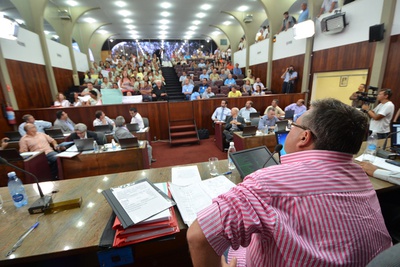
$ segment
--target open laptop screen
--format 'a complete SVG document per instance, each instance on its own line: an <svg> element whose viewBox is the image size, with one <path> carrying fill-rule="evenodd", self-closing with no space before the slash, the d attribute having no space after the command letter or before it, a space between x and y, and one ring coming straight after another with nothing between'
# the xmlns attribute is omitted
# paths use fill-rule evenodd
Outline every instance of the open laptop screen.
<svg viewBox="0 0 400 267"><path fill-rule="evenodd" d="M275 133L277 144L281 144L283 147L281 151L279 152L279 156L287 155L286 154L285 147L284 147L287 136L289 132L290 131L284 131L280 132L277 132Z"/></svg>
<svg viewBox="0 0 400 267"><path fill-rule="evenodd" d="M394 133L399 131L400 131L400 127L400 123L393 123L392 126L391 132L392 132L395 134L392 134L391 139L391 147L400 147L400 132L399 133Z"/></svg>

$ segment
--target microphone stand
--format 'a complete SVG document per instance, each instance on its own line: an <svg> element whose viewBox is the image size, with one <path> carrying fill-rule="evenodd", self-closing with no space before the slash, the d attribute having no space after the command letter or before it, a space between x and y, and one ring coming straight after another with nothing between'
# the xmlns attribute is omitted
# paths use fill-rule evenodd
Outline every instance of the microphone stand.
<svg viewBox="0 0 400 267"><path fill-rule="evenodd" d="M0 163L3 163L7 165L25 173L31 176L35 179L38 189L40 196L40 198L35 201L28 210L30 214L34 214L43 213L48 207L52 202L52 196L46 195L43 194L41 187L40 187L38 178L33 174L10 163L5 159L0 157Z"/></svg>
<svg viewBox="0 0 400 267"><path fill-rule="evenodd" d="M400 131L396 131L396 132L389 133L387 137L386 136L382 149L383 150L387 149L386 148L387 142L389 137L393 135L394 134L399 133Z"/></svg>
<svg viewBox="0 0 400 267"><path fill-rule="evenodd" d="M282 150L283 146L281 144L277 144L279 145L276 145L274 151L270 156L263 166L263 168L265 167L267 163L272 159L270 158L274 158L272 157L281 150Z"/></svg>

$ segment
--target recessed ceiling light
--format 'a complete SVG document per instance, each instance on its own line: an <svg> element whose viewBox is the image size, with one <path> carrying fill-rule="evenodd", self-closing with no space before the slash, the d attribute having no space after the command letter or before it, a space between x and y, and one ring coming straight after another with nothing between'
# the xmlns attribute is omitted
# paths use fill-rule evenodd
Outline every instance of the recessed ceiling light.
<svg viewBox="0 0 400 267"><path fill-rule="evenodd" d="M44 32L46 35L50 33L49 31L45 30L44 31Z"/></svg>
<svg viewBox="0 0 400 267"><path fill-rule="evenodd" d="M167 9L171 7L171 4L167 2L164 2L160 4L162 8L163 8Z"/></svg>
<svg viewBox="0 0 400 267"><path fill-rule="evenodd" d="M161 24L168 24L169 22L169 20L165 19L163 19L159 21Z"/></svg>
<svg viewBox="0 0 400 267"><path fill-rule="evenodd" d="M210 34L214 35L219 35L221 33L219 31L215 31Z"/></svg>
<svg viewBox="0 0 400 267"><path fill-rule="evenodd" d="M133 23L133 20L128 18L124 19L123 18L123 22L127 23L128 24Z"/></svg>
<svg viewBox="0 0 400 267"><path fill-rule="evenodd" d="M187 31L186 34L189 35L193 35L194 33L194 31Z"/></svg>
<svg viewBox="0 0 400 267"><path fill-rule="evenodd" d="M136 26L132 25L128 25L126 26L128 29L132 29L131 30L136 28Z"/></svg>
<svg viewBox="0 0 400 267"><path fill-rule="evenodd" d="M160 35L161 40L162 39L165 39L166 37L166 35Z"/></svg>
<svg viewBox="0 0 400 267"><path fill-rule="evenodd" d="M137 31L134 30L130 30L129 33L134 35L137 34Z"/></svg>
<svg viewBox="0 0 400 267"><path fill-rule="evenodd" d="M211 7L211 5L207 4L203 4L200 8L203 10L209 10Z"/></svg>
<svg viewBox="0 0 400 267"><path fill-rule="evenodd" d="M88 23L92 23L96 22L96 20L90 17L86 18L83 19L83 20Z"/></svg>
<svg viewBox="0 0 400 267"><path fill-rule="evenodd" d="M233 22L229 21L226 21L222 23L225 25L229 25Z"/></svg>
<svg viewBox="0 0 400 267"><path fill-rule="evenodd" d="M165 35L169 32L165 31L160 31L159 33L162 35Z"/></svg>
<svg viewBox="0 0 400 267"><path fill-rule="evenodd" d="M191 30L195 30L199 27L195 26L190 26L189 29Z"/></svg>
<svg viewBox="0 0 400 267"><path fill-rule="evenodd" d="M170 27L166 25L162 25L161 24L160 29L165 30L169 28Z"/></svg>
<svg viewBox="0 0 400 267"><path fill-rule="evenodd" d="M241 12L246 11L250 8L247 6L243 6L245 5L238 7L238 11L243 11Z"/></svg>
<svg viewBox="0 0 400 267"><path fill-rule="evenodd" d="M170 16L170 13L165 11L164 11L160 13L161 16L166 17Z"/></svg>
<svg viewBox="0 0 400 267"><path fill-rule="evenodd" d="M79 4L75 1L70 0L66 2L68 5L73 7L74 6L78 5Z"/></svg>
<svg viewBox="0 0 400 267"><path fill-rule="evenodd" d="M192 23L195 25L198 25L202 22L198 20L194 20Z"/></svg>
<svg viewBox="0 0 400 267"><path fill-rule="evenodd" d="M115 4L116 5L119 7L125 7L127 4L125 2L121 1L116 1Z"/></svg>
<svg viewBox="0 0 400 267"><path fill-rule="evenodd" d="M201 13L197 13L196 16L196 17L201 18L203 18L207 15L205 13L199 12Z"/></svg>
<svg viewBox="0 0 400 267"><path fill-rule="evenodd" d="M192 36L191 35L188 35L184 36L184 39L191 39Z"/></svg>
<svg viewBox="0 0 400 267"><path fill-rule="evenodd" d="M129 16L131 13L130 11L126 10L122 10L118 12L119 14L125 17Z"/></svg>
<svg viewBox="0 0 400 267"><path fill-rule="evenodd" d="M109 32L105 30L98 30L97 32L101 34L105 34Z"/></svg>

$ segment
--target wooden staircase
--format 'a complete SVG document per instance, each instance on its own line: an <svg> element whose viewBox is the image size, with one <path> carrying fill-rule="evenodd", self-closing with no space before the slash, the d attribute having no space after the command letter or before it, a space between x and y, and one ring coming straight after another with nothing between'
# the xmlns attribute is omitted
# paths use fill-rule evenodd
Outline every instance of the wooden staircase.
<svg viewBox="0 0 400 267"><path fill-rule="evenodd" d="M182 121L171 121L169 122L169 126L170 146L174 145L191 144L195 143L200 144L196 124L194 120L184 120Z"/></svg>

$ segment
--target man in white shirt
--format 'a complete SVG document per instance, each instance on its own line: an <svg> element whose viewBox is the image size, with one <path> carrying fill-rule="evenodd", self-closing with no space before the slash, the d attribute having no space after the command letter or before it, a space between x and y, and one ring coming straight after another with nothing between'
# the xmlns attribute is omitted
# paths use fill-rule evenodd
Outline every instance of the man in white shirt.
<svg viewBox="0 0 400 267"><path fill-rule="evenodd" d="M131 119L131 124L136 123L138 124L140 130L145 128L143 119L141 115L140 115L135 107L131 107L133 108L130 108L129 112L132 118Z"/></svg>
<svg viewBox="0 0 400 267"><path fill-rule="evenodd" d="M215 97L215 95L212 91L212 88L211 87L207 87L206 91L202 94L202 99L206 99L210 98Z"/></svg>
<svg viewBox="0 0 400 267"><path fill-rule="evenodd" d="M338 7L338 0L324 0L321 6L320 12L318 16L316 17L320 17L323 13L329 12L330 14L334 9Z"/></svg>
<svg viewBox="0 0 400 267"><path fill-rule="evenodd" d="M108 117L107 117L103 111L99 110L95 112L95 116L96 118L93 122L93 126L106 125L110 125L110 129L114 129L115 127L115 122Z"/></svg>
<svg viewBox="0 0 400 267"><path fill-rule="evenodd" d="M381 103L372 110L367 103L362 105L362 110L371 118L369 130L377 134L378 139L385 139L390 132L390 123L394 114L394 104L390 100L392 94L391 89L381 89L378 91L377 100Z"/></svg>
<svg viewBox="0 0 400 267"><path fill-rule="evenodd" d="M261 85L260 86L262 90L265 88L263 84L260 79L261 78L256 78L256 82L253 84L253 88L255 92L256 90L257 85Z"/></svg>
<svg viewBox="0 0 400 267"><path fill-rule="evenodd" d="M247 101L245 105L245 107L241 108L239 112L239 116L243 117L245 120L250 121L250 113L254 113L258 111L252 107L253 103L252 101Z"/></svg>
<svg viewBox="0 0 400 267"><path fill-rule="evenodd" d="M227 107L228 101L226 100L222 100L221 102L221 106L216 109L212 115L212 117L211 117L214 122L223 121L225 121L227 116L230 116L231 114L231 110Z"/></svg>

